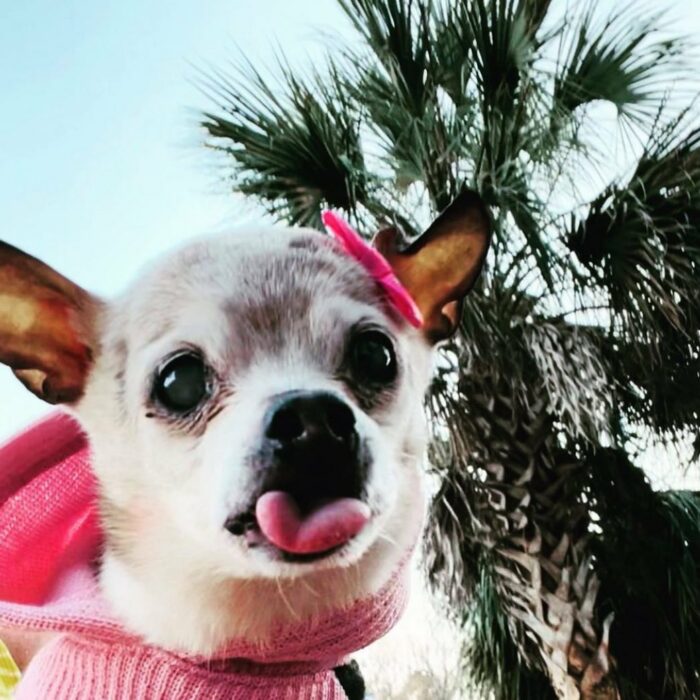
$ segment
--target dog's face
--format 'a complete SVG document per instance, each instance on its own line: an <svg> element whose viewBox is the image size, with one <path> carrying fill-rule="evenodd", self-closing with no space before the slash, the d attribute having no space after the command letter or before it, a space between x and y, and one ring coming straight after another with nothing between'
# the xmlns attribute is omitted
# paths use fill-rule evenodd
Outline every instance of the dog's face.
<svg viewBox="0 0 700 700"><path fill-rule="evenodd" d="M390 310L372 279L327 237L304 231L258 230L195 244L163 260L104 313L103 348L78 410L95 444L105 512L113 517L111 545L122 558L135 559L144 547L131 547L133 540L175 539L181 549L191 548L215 570L239 578L294 576L310 570L353 564L385 533L395 515L403 467L414 470L422 449L421 400L429 375L430 351L420 333L411 330ZM268 493L288 495L273 498L266 514L260 497ZM105 396L111 414L93 419L105 410Z"/></svg>
<svg viewBox="0 0 700 700"><path fill-rule="evenodd" d="M196 243L159 261L116 302L101 303L39 262L11 248L0 248L0 356L29 388L47 400L69 402L90 435L100 487L101 513L107 536L103 583L112 602L131 626L157 642L178 647L178 635L199 640L191 645L199 651L223 640L227 633L169 632L174 605L189 604L200 618L226 619L226 594L237 581L257 585L271 611L270 585L288 579L296 616L376 590L416 539L422 516L419 471L424 445L422 398L430 378L432 344L454 330L459 302L476 277L487 247L487 223L481 205L470 195L457 201L418 242L403 252L396 250L392 230L382 231L376 242L424 313L425 327L416 331L393 309L370 274L330 239L312 231L258 230ZM251 631L254 621L237 627ZM318 585L326 601L318 602ZM158 613L159 599L168 605Z"/></svg>

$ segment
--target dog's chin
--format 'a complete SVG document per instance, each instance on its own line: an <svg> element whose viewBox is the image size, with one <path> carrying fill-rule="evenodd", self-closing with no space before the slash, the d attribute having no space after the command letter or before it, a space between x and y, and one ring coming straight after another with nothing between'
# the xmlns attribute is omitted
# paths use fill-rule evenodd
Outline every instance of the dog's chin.
<svg viewBox="0 0 700 700"><path fill-rule="evenodd" d="M357 564L374 545L380 537L382 518L374 515L360 533L346 542L321 552L297 553L284 551L269 542L258 532L248 537L246 542L243 536L236 539L235 545L240 551L246 561L246 568L251 578L272 579L303 577L308 574L335 569L347 568Z"/></svg>

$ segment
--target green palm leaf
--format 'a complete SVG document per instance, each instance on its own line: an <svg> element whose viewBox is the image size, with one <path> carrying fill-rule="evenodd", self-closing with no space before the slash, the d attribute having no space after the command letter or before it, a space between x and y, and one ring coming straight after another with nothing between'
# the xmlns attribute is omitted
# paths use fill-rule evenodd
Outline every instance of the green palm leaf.
<svg viewBox="0 0 700 700"><path fill-rule="evenodd" d="M690 383L697 374L700 345L700 225L700 130L686 128L686 119L681 117L653 132L632 176L625 185L612 186L592 203L588 216L572 225L569 245L591 275L583 283L599 286L608 299L614 340L608 344L608 355L622 381L619 404L629 420L641 423L656 431L677 436L689 430L696 430L699 403Z"/></svg>
<svg viewBox="0 0 700 700"><path fill-rule="evenodd" d="M668 85L668 73L678 57L680 42L661 37L659 15L639 14L638 3L630 3L603 21L596 21L595 4L590 2L588 9L562 38L564 56L556 72L553 93L555 109L554 114L570 114L580 107L596 100L603 100L613 104L621 116L636 120L652 119Z"/></svg>
<svg viewBox="0 0 700 700"><path fill-rule="evenodd" d="M221 113L206 112L203 125L214 139L214 147L230 155L234 163L233 184L235 190L260 200L275 217L300 225L319 226L321 206L337 207L352 213L368 195L371 185L361 146L359 114L343 90L335 88L336 83L316 75L307 83L300 81L288 70L284 69L281 89L266 80L251 65L237 71L234 77L216 73L207 83L207 89L221 104Z"/></svg>

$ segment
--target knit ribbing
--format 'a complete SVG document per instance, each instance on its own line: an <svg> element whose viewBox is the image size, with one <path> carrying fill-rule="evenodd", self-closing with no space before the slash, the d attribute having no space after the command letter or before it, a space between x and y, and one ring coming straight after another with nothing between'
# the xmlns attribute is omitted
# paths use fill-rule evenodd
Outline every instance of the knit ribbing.
<svg viewBox="0 0 700 700"><path fill-rule="evenodd" d="M125 700L172 700L176 698L191 700L344 700L344 693L331 671L322 671L310 674L283 674L284 669L267 668L265 674L248 672L244 663L238 669L233 661L227 669L212 671L160 650L140 645L123 645L67 635L56 640L43 649L31 665L19 689L16 700Z"/></svg>

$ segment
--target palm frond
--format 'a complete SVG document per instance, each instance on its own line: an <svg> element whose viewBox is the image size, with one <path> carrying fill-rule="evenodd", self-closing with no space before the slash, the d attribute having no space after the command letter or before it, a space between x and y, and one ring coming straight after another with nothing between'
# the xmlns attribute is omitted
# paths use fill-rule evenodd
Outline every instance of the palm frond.
<svg viewBox="0 0 700 700"><path fill-rule="evenodd" d="M306 80L297 78L289 69L284 68L280 85L271 83L249 64L235 67L233 77L218 73L208 80L207 88L219 104L220 113L206 112L202 124L213 139L212 146L230 155L234 164L232 180L235 189L258 200L276 217L300 225L320 226L320 207L326 205L354 213L371 188L370 177L365 167L360 130L360 118L354 105L331 74L322 78L318 73Z"/></svg>
<svg viewBox="0 0 700 700"><path fill-rule="evenodd" d="M586 219L574 221L570 231L569 246L591 275L583 283L596 285L608 295L614 328L635 345L653 350L673 337L678 345L697 345L700 328L700 299L697 282L700 276L700 130L687 128L687 114L668 123L659 125L653 132L630 180L624 185L613 185L591 203Z"/></svg>
<svg viewBox="0 0 700 700"><path fill-rule="evenodd" d="M640 700L692 700L700 695L700 512L700 494L684 491L654 492L641 471L620 451L600 450L591 456L590 495L600 534L592 544L599 569L605 572L599 597L602 615L613 611L615 618L610 642L617 651L618 674L623 692Z"/></svg>
<svg viewBox="0 0 700 700"><path fill-rule="evenodd" d="M459 115L469 119L478 102L470 89L470 82L474 73L474 55L473 48L474 42L467 15L468 3L435 3L434 8L434 28L430 46L430 72L436 84L440 86L449 97Z"/></svg>
<svg viewBox="0 0 700 700"><path fill-rule="evenodd" d="M513 107L515 97L523 79L528 77L528 69L533 57L534 42L526 16L519 10L519 3L514 0L496 0L488 3L473 2L467 4L466 17L474 43L474 58L477 77L477 89L482 101L484 110L496 109L504 114ZM520 7L530 7L526 4Z"/></svg>
<svg viewBox="0 0 700 700"><path fill-rule="evenodd" d="M483 561L477 567L479 577L466 613L464 624L469 635L464 654L464 671L472 686L472 690L485 700L555 700L556 696L545 673L539 669L530 667L519 658L519 650L513 641L508 618L504 613L504 605L494 584L495 577L491 562Z"/></svg>
<svg viewBox="0 0 700 700"><path fill-rule="evenodd" d="M537 34L541 29L544 22L550 10L552 4L552 0L520 0L516 13L523 18L526 32L534 38L537 38Z"/></svg>
<svg viewBox="0 0 700 700"><path fill-rule="evenodd" d="M545 143L541 121L538 117L543 104L540 84L533 77L532 67L538 45L536 31L546 15L547 3L495 0L489 3L479 2L467 3L462 19L465 24L465 34L473 38L474 91L481 116L475 160L475 180L486 201L515 223L537 265L543 280L551 289L553 285L552 268L555 263L542 221L542 201L538 194L528 183L530 177L524 156L542 158ZM497 226L495 233L496 245L505 237L506 231Z"/></svg>
<svg viewBox="0 0 700 700"><path fill-rule="evenodd" d="M420 114L415 114L405 101L402 92L396 90L394 81L378 67L364 65L358 71L359 77L355 87L351 88L356 100L362 104L369 117L369 128L377 137L384 161L393 173L393 180L397 189L404 192L412 183L421 182L428 192L433 210L441 210L452 200L463 184L463 174L459 172L458 164L464 153L465 142L469 142L467 126L439 104L435 84L431 88L436 100Z"/></svg>
<svg viewBox="0 0 700 700"><path fill-rule="evenodd" d="M652 348L625 340L609 339L604 345L603 353L610 368L610 375L619 378L616 393L617 409L625 424L644 429L647 433L664 442L682 440L687 434L698 434L698 417L700 413L700 394L695 382L700 374L700 358L697 353L697 344L668 328L664 334L665 341Z"/></svg>
<svg viewBox="0 0 700 700"><path fill-rule="evenodd" d="M595 4L590 3L588 8L561 39L565 53L556 72L553 91L554 115L570 115L577 109L596 100L604 100L614 105L620 116L639 121L653 119L659 102L668 88L668 75L681 50L681 43L679 39L663 37L660 15L639 12L638 3L629 3L601 22L596 20Z"/></svg>
<svg viewBox="0 0 700 700"><path fill-rule="evenodd" d="M428 70L431 33L429 23L429 7L422 3L415 3L410 0L387 0L380 2L373 0L339 0L339 4L378 60L383 69L391 78L394 86L400 92L403 103L413 115L420 117L435 96L430 85L431 75Z"/></svg>
<svg viewBox="0 0 700 700"><path fill-rule="evenodd" d="M396 188L404 191L414 182L423 182L430 197L432 208L439 211L449 203L463 185L464 174L459 172L459 162L468 151L470 129L463 101L457 109L440 98L440 79L451 82L455 99L463 98L457 85L463 82L466 51L454 32L455 25L440 24L432 6L404 1L347 0L341 4L361 33L370 49L369 54L356 54L349 57L355 73L346 86L369 115L368 126L378 138L384 156L383 160L392 169ZM440 55L452 59L452 65L436 76L436 48Z"/></svg>

